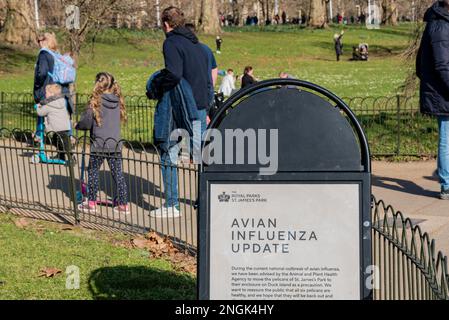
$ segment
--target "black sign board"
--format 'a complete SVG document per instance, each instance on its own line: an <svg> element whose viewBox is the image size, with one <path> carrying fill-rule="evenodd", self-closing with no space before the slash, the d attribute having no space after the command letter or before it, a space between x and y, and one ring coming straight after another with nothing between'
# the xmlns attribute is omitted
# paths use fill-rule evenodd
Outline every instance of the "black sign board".
<svg viewBox="0 0 449 320"><path fill-rule="evenodd" d="M373 291L370 287L371 267L371 173L370 156L367 140L354 114L343 101L325 89L307 82L291 79L281 79L262 82L240 91L225 102L212 121L204 144L203 159L199 182L200 199L199 206L199 242L198 295L200 299L369 299Z"/></svg>

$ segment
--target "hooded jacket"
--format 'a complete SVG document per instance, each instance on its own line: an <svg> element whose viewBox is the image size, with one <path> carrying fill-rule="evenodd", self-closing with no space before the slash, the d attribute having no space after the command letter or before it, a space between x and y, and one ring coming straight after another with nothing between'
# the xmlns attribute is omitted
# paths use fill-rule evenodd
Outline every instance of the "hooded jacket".
<svg viewBox="0 0 449 320"><path fill-rule="evenodd" d="M89 107L82 115L81 118L76 127L77 130L90 130L91 143L91 152L96 153L110 153L121 152L122 145L121 140L121 123L120 100L115 94L102 94L102 100L101 113L102 125L99 127L95 119L92 108Z"/></svg>
<svg viewBox="0 0 449 320"><path fill-rule="evenodd" d="M191 87L185 79L181 79L181 82L172 89L164 93L160 99L159 97L154 116L154 144L162 151L167 152L178 141L171 141L170 136L173 131L179 129L185 129L192 138L193 134L193 122L199 119L199 117ZM152 83L156 77L161 73L157 71L148 81L146 90L151 91Z"/></svg>
<svg viewBox="0 0 449 320"><path fill-rule="evenodd" d="M70 118L66 103L66 95L58 95L60 96L51 97L47 100L43 100L41 105L36 109L38 116L45 117L45 126L46 132L57 132L70 131L71 127Z"/></svg>
<svg viewBox="0 0 449 320"><path fill-rule="evenodd" d="M417 76L421 79L420 90L420 100L421 112L425 114L438 115L449 115L449 10L447 10L442 2L438 1L431 7L427 10L424 19L427 24L421 42L417 58L416 67Z"/></svg>
<svg viewBox="0 0 449 320"><path fill-rule="evenodd" d="M181 79L185 79L191 86L196 105L199 110L209 108L209 90L208 86L209 80L209 72L208 57L206 53L195 34L185 27L179 27L166 34L166 39L163 46L163 52L165 63L165 69L154 79L153 86L153 91L159 93L158 100L166 92L171 90L180 83Z"/></svg>

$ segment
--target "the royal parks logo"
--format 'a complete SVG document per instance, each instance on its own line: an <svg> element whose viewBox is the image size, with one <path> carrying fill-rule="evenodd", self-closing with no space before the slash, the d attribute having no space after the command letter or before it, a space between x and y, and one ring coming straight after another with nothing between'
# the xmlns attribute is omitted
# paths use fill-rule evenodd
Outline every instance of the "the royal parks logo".
<svg viewBox="0 0 449 320"><path fill-rule="evenodd" d="M228 203L251 202L255 203L260 202L268 202L268 199L260 194L250 193L239 193L235 191L232 191L231 194L224 192L218 195L218 199L220 203Z"/></svg>
<svg viewBox="0 0 449 320"><path fill-rule="evenodd" d="M220 202L229 202L231 198L230 195L226 194L226 192L224 192L218 196L219 203Z"/></svg>

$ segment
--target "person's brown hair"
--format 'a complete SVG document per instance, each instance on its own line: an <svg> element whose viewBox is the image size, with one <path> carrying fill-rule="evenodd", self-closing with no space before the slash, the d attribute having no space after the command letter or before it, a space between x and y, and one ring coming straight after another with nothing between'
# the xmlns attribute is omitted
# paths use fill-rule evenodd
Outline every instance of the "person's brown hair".
<svg viewBox="0 0 449 320"><path fill-rule="evenodd" d="M121 120L126 121L127 119L126 108L123 95L122 96L121 88L114 78L110 73L102 72L98 74L97 73L95 85L92 95L90 99L90 106L93 110L94 118L98 126L101 127L102 125L101 111L102 103L102 95L105 93L111 93L115 95L119 98L120 109L121 115Z"/></svg>
<svg viewBox="0 0 449 320"><path fill-rule="evenodd" d="M53 51L58 51L58 44L57 39L55 33L42 33L44 34L39 35L37 39L38 43L43 42L45 42L46 43L45 47Z"/></svg>
<svg viewBox="0 0 449 320"><path fill-rule="evenodd" d="M252 66L246 66L244 70L244 74L246 75L247 74L254 69L253 68Z"/></svg>
<svg viewBox="0 0 449 320"><path fill-rule="evenodd" d="M184 27L186 22L186 20L184 14L181 9L178 8L173 6L171 6L167 8L162 12L162 23L163 23L167 22L170 27L174 29L178 27Z"/></svg>

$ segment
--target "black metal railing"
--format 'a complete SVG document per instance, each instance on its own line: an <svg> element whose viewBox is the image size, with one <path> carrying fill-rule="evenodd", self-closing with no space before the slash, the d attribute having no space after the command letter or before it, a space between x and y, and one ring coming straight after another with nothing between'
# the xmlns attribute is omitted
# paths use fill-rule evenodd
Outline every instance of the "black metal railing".
<svg viewBox="0 0 449 320"><path fill-rule="evenodd" d="M391 206L387 206L384 202L373 199L372 224L373 222L372 236L373 244L372 249L374 268L374 277L373 281L374 293L374 299L379 300L449 300L449 275L447 265L447 257L440 252L436 252L434 240L409 218L404 217L401 212L396 212Z"/></svg>
<svg viewBox="0 0 449 320"><path fill-rule="evenodd" d="M357 116L358 120L361 124L369 140L371 152L372 156L400 156L435 157L437 153L438 131L437 121L432 117L424 115L420 113L419 96L407 97L400 95L388 97L360 97L342 98Z"/></svg>
<svg viewBox="0 0 449 320"><path fill-rule="evenodd" d="M123 124L122 133L124 139L131 141L136 141L142 143L151 143L153 135L153 122L155 107L155 103L142 96L125 96L125 102L127 107L128 121ZM36 126L36 114L34 108L34 100L32 94L22 93L10 93L0 92L0 128L28 130L35 130ZM85 94L76 94L73 96L75 107L75 113L73 117L73 122L76 123L82 113L88 105L89 99L89 95Z"/></svg>
<svg viewBox="0 0 449 320"><path fill-rule="evenodd" d="M197 239L197 212L195 206L197 195L198 168L188 163L190 158L186 159L188 164L173 166L177 172L181 217L175 219L168 216L161 219L149 217L150 210L163 206L166 193L162 182L160 155L154 147L124 141L121 156L131 214L114 213L113 208L117 192L113 177L106 160L100 173L98 204L96 212L80 212L77 206L80 202L79 195L83 188L82 173L82 165L89 163L90 152L84 138L76 139L71 147L67 151L66 159L73 159L70 164L62 165L39 163L33 160L40 151L33 138L31 131L0 129L0 212L9 212L41 219L74 224L78 223L89 228L132 233L144 233L155 231L172 239L174 243L196 255ZM434 241L408 218L381 202L373 199L372 222L373 283L374 299L449 299L447 259L441 252L436 253ZM49 159L57 156L58 152L51 142L55 137L47 136L44 152Z"/></svg>
<svg viewBox="0 0 449 320"><path fill-rule="evenodd" d="M435 157L437 153L438 127L435 118L423 115L419 111L419 100L418 96L408 97L397 95L388 97L348 97L343 99L356 115L368 138L372 156L398 156ZM144 96L127 96L126 101L129 119L122 129L123 136L126 140L144 143L151 143L153 135L153 119L155 108L155 103ZM12 129L16 128L34 130L36 116L33 107L33 98L31 94L4 93L0 92L0 128L7 128ZM85 94L75 94L76 110L74 118L74 122L78 120L79 116L85 109L88 103L89 96Z"/></svg>
<svg viewBox="0 0 449 320"><path fill-rule="evenodd" d="M31 131L0 129L0 211L6 211L28 215L32 217L62 222L77 223L92 228L103 228L133 233L146 233L150 231L156 231L171 238L174 242L188 249L196 246L196 214L195 203L197 196L197 188L196 184L198 172L196 167L190 164L190 158L186 159L187 165L170 166L176 170L178 178L178 188L181 218L170 218L170 212L163 218L149 217L150 210L163 207L167 192L162 181L161 162L157 150L153 146L134 142L122 141L123 146L121 154L108 154L99 173L99 191L97 200L98 204L95 212L81 212L78 207L86 198L84 181L88 181L88 166L91 155L88 139L74 138L68 151L64 151L66 160L73 159L73 163L64 165L40 162L39 153L43 152L50 163L59 156L58 151L52 142L59 137L49 134L46 138L45 148L41 149L34 139ZM113 209L117 204L114 200L118 196L114 178L107 160L121 158L129 205L130 214L117 214Z"/></svg>
<svg viewBox="0 0 449 320"><path fill-rule="evenodd" d="M191 164L172 166L177 170L181 218L153 218L149 216L150 210L163 206L166 192L163 188L160 157L155 147L149 143L151 139L149 135L123 141L122 161L131 211L129 215L115 214L111 204L117 195L113 178L106 163L100 173L100 189L98 201L103 203L95 213L83 213L78 210L78 195L82 188L81 169L84 158L87 164L90 157L82 135L74 139L72 147L67 150L70 159L74 158L74 163L69 165L42 164L32 160L39 151L32 135L35 128L35 115L27 109L32 105L29 95L24 95L12 105L2 98L0 120L3 124L11 120L13 127L22 127L22 130L0 129L0 212L10 212L42 219L80 224L86 227L137 233L145 233L152 230L168 236L177 244L195 253L197 245L197 213L196 209L198 170ZM373 257L373 275L374 299L449 299L447 259L441 252L436 253L434 241L408 218L382 202L374 199L372 215ZM416 136L409 137L403 133L418 131L432 139L436 137L435 120L420 115L416 98L405 99L399 96L394 98L355 98L346 100L358 116L371 140L371 148L378 151L386 139L393 139L385 155L419 154L419 148L407 153L403 146L424 143ZM141 97L127 99L131 105L152 111L152 105ZM47 157L57 156L57 150L51 144L53 137L49 136L44 151ZM79 95L77 105L87 102L87 96ZM153 123L141 122L143 127L150 128ZM389 128L379 132L383 125Z"/></svg>

